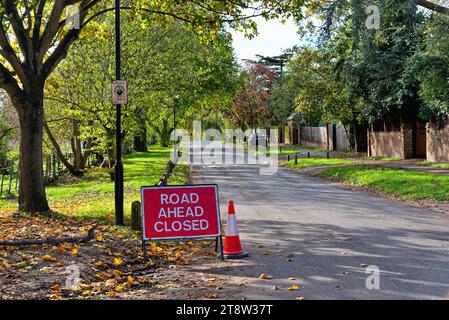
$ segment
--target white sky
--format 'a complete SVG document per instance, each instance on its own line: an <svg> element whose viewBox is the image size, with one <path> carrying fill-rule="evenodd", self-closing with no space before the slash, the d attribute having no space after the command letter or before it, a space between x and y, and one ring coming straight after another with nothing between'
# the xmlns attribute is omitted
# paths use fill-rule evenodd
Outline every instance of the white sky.
<svg viewBox="0 0 449 320"><path fill-rule="evenodd" d="M266 20L260 17L254 19L258 25L259 36L256 37L250 40L244 37L243 33L231 31L233 38L233 44L235 52L239 61L242 59L255 59L256 54L267 56L275 56L282 53L282 49L287 49L301 42L297 33L298 28L291 18L285 24L281 24L279 20L264 21Z"/></svg>

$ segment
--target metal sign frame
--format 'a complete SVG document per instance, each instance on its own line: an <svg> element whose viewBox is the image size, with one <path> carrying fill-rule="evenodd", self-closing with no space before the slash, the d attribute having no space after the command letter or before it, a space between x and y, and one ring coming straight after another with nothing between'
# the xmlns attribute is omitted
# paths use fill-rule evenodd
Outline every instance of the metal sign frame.
<svg viewBox="0 0 449 320"><path fill-rule="evenodd" d="M220 241L220 247L221 257L224 261L223 246L223 229L221 221L220 207L219 203L218 186L217 184L191 184L187 185L182 185L160 186L141 186L141 204L142 238L142 248L145 260L147 256L147 250L146 245L147 241L158 242L169 240L182 240L201 239L206 239L215 238L215 250L218 255L218 244ZM151 189L158 189L162 190L167 189L187 189L193 187L197 188L206 187L214 187L215 191L216 199L216 205L218 228L218 233L210 235L190 236L167 237L155 238L145 238L145 215L144 194L144 190Z"/></svg>

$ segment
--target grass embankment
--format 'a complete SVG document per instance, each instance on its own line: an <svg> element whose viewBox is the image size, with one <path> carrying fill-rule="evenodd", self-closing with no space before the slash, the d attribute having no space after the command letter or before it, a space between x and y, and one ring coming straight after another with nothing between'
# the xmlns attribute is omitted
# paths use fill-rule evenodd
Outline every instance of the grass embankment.
<svg viewBox="0 0 449 320"><path fill-rule="evenodd" d="M379 156L377 157L365 157L366 160L377 161L400 161L401 159L402 158L387 157L383 157Z"/></svg>
<svg viewBox="0 0 449 320"><path fill-rule="evenodd" d="M266 148L265 148L264 152L260 151L260 148L258 152L257 150L256 153L257 155L268 154L287 155L290 154L290 155L294 154L298 154L300 152L299 150L295 148L277 147L268 147Z"/></svg>
<svg viewBox="0 0 449 320"><path fill-rule="evenodd" d="M109 174L107 169L94 168L86 171L84 177L80 179L73 179L72 183L46 187L46 192L51 209L65 215L73 216L90 219L96 219L103 222L112 222L114 218L114 182L110 180ZM124 200L125 218L129 218L131 205L133 201L140 200L140 187L154 185L161 177L165 169L170 156L171 148L164 148L157 146L150 146L149 152L141 153L134 153L124 156L123 160L124 168L124 185L125 193ZM170 179L169 184L185 184L187 181L187 166L180 165L176 167L174 174ZM17 199L10 200L0 200L0 210L9 210L17 208Z"/></svg>
<svg viewBox="0 0 449 320"><path fill-rule="evenodd" d="M324 177L329 178L345 183L353 185L370 187L378 191L385 193L393 194L403 199L431 199L443 201L449 200L449 177L428 173L399 169L377 167L365 165L350 166L330 168L325 170L320 174Z"/></svg>
<svg viewBox="0 0 449 320"><path fill-rule="evenodd" d="M298 148L302 150L314 151L319 152L327 152L330 150L321 147L315 146L299 146Z"/></svg>
<svg viewBox="0 0 449 320"><path fill-rule="evenodd" d="M347 165L352 164L356 161L346 159L334 158L329 159L319 158L298 158L298 162L296 165L294 160L289 161L284 161L281 165L292 169L303 169L311 167L332 166Z"/></svg>
<svg viewBox="0 0 449 320"><path fill-rule="evenodd" d="M416 164L431 168L442 169L449 169L449 163L437 163L426 161L421 161Z"/></svg>

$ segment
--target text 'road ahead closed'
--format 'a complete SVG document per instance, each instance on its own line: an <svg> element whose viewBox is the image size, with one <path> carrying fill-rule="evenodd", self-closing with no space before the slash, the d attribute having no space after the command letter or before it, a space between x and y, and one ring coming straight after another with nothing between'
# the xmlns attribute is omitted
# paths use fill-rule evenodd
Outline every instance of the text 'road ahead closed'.
<svg viewBox="0 0 449 320"><path fill-rule="evenodd" d="M144 239L166 239L179 238L210 237L220 235L217 189L216 185L200 185L196 186L162 187L142 187L142 194L143 226Z"/></svg>

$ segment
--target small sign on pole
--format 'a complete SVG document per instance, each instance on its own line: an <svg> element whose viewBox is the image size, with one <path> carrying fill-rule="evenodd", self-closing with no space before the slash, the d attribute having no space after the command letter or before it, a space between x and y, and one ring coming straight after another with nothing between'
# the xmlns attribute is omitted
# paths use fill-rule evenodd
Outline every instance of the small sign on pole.
<svg viewBox="0 0 449 320"><path fill-rule="evenodd" d="M142 245L144 252L144 256L146 256L146 241L155 240L183 239L188 238L216 238L216 248L218 251L218 241L219 239L223 251L221 224L218 197L218 190L217 185L188 185L189 186L145 187L141 187L142 215Z"/></svg>
<svg viewBox="0 0 449 320"><path fill-rule="evenodd" d="M128 94L127 81L123 80L118 80L113 82L112 87L112 103L116 105L123 105L128 103Z"/></svg>

